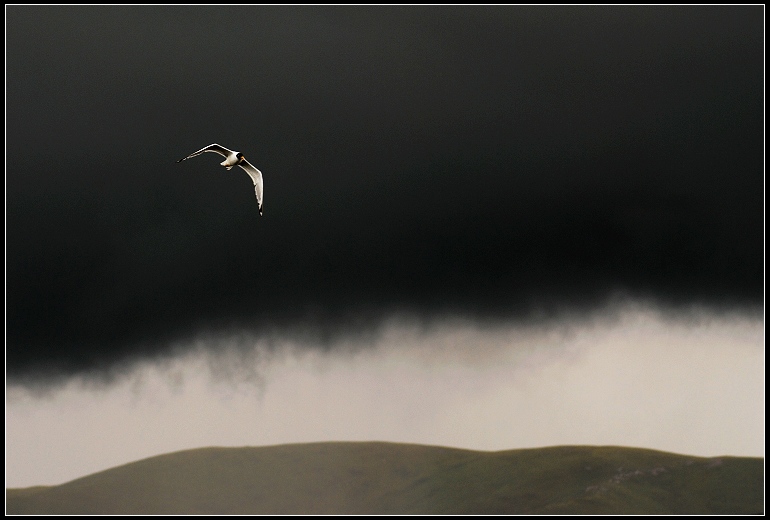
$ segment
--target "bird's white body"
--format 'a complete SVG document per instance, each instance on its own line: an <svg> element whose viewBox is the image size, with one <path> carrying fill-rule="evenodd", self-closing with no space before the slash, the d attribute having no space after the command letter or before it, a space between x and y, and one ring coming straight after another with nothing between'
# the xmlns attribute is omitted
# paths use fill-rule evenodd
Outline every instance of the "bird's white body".
<svg viewBox="0 0 770 520"><path fill-rule="evenodd" d="M258 204L260 216L262 215L263 197L263 184L262 175L260 171L245 159L245 157L242 153L228 149L218 144L214 143L195 152L177 161L180 162L199 155L206 152L216 153L225 157L224 161L219 164L229 170L237 165L243 169L251 177L255 187L255 192Z"/></svg>

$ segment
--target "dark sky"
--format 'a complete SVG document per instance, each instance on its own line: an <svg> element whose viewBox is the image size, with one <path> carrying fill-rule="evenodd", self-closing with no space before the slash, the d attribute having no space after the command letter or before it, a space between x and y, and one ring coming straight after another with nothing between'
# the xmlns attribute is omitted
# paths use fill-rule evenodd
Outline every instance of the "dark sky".
<svg viewBox="0 0 770 520"><path fill-rule="evenodd" d="M617 294L680 308L696 305L753 312L763 306L764 238L764 6L731 7L122 7L6 6L6 373L12 380L42 372L99 370L138 357L167 354L176 340L204 332L248 329L259 334L313 329L328 338L351 328L365 328L393 312L427 318L454 314L478 319L527 320L593 312ZM174 161L213 142L240 151L264 174L264 217L259 217L250 178L238 168L227 172L212 153L178 164Z"/></svg>

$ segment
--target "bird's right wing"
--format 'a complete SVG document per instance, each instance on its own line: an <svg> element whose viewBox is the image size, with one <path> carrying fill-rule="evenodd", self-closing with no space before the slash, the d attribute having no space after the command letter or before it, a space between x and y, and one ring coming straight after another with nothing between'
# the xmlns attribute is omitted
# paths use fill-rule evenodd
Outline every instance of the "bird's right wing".
<svg viewBox="0 0 770 520"><path fill-rule="evenodd" d="M238 164L243 170L247 172L252 179L254 184L256 197L257 199L260 215L262 215L263 199L263 180L261 171L259 170L246 160L245 159L240 163Z"/></svg>
<svg viewBox="0 0 770 520"><path fill-rule="evenodd" d="M183 158L178 160L177 163L182 161L199 155L206 152L211 152L216 153L225 157L232 153L232 151L218 144L214 143L203 148Z"/></svg>

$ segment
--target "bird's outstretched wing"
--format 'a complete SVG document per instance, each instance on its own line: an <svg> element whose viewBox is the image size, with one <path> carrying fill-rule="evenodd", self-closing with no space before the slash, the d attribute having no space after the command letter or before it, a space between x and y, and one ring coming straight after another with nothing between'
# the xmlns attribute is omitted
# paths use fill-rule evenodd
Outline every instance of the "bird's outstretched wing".
<svg viewBox="0 0 770 520"><path fill-rule="evenodd" d="M227 157L234 152L218 144L214 143L203 148L183 158L176 161L177 163L182 161L199 155L206 152L212 152Z"/></svg>
<svg viewBox="0 0 770 520"><path fill-rule="evenodd" d="M247 172L252 179L255 187L255 192L259 209L259 214L262 215L263 199L263 181L261 172L244 158L238 165L245 171Z"/></svg>

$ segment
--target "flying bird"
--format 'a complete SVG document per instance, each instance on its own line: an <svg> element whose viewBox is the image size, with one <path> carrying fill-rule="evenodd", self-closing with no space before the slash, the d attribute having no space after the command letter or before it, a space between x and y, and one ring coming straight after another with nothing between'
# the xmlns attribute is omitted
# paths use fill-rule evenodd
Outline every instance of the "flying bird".
<svg viewBox="0 0 770 520"><path fill-rule="evenodd" d="M259 170L246 160L242 153L228 149L216 143L207 146L175 162L178 163L206 152L214 152L226 158L220 164L228 170L232 169L233 166L237 165L243 169L251 178L254 184L260 217L262 215L263 201L263 185L262 174Z"/></svg>

